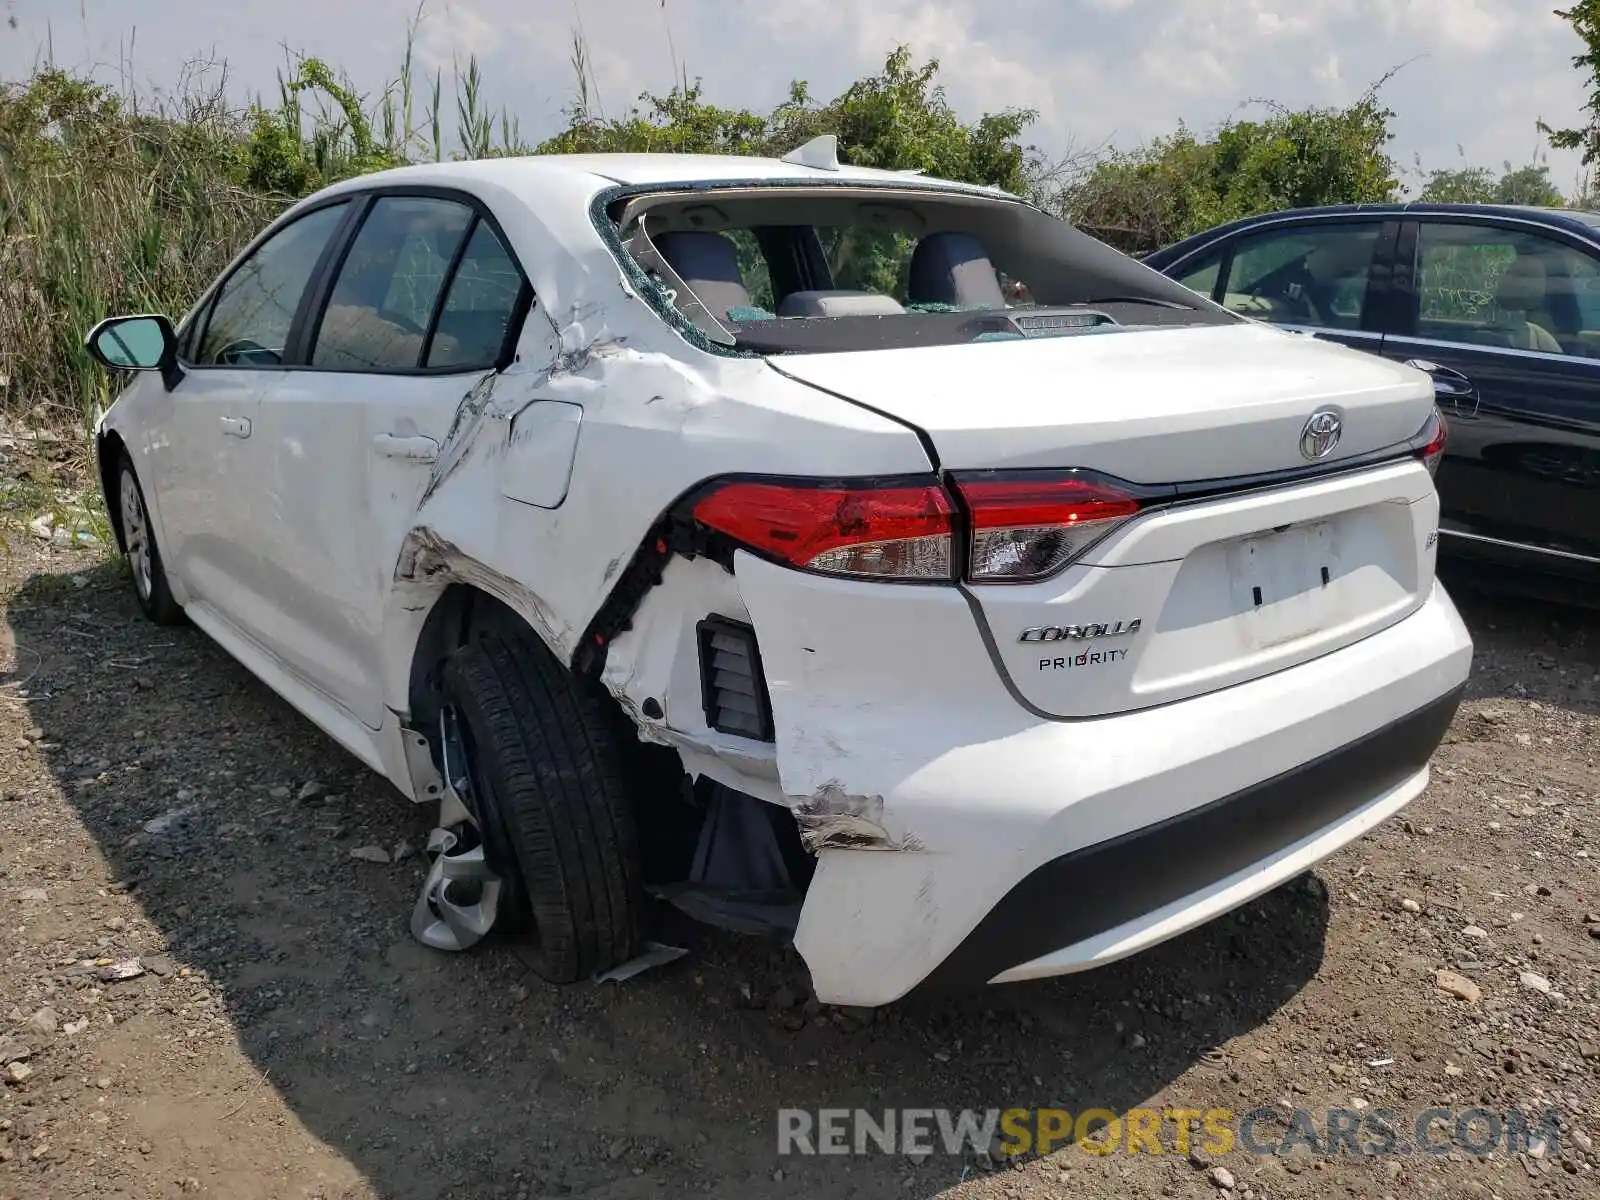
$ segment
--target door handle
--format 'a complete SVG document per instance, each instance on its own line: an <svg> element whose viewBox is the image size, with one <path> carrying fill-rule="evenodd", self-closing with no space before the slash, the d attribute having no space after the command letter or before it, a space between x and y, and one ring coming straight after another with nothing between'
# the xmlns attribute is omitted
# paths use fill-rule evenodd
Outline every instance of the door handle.
<svg viewBox="0 0 1600 1200"><path fill-rule="evenodd" d="M440 446L434 439L423 436L405 436L389 433L380 433L373 438L373 445L376 452L385 457L420 463L431 463L437 461Z"/></svg>
<svg viewBox="0 0 1600 1200"><path fill-rule="evenodd" d="M231 436L241 438L248 438L252 431L252 424L249 418L225 416L221 418L222 431L225 436Z"/></svg>
<svg viewBox="0 0 1600 1200"><path fill-rule="evenodd" d="M1403 364L1429 374L1433 381L1436 400L1456 415L1469 417L1477 415L1480 399L1477 387L1468 376L1451 368L1423 359L1410 359Z"/></svg>

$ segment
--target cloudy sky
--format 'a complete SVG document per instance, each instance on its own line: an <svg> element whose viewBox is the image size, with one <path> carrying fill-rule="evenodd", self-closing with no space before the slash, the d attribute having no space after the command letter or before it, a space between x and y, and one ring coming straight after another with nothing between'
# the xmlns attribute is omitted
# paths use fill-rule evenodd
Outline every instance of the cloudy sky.
<svg viewBox="0 0 1600 1200"><path fill-rule="evenodd" d="M1573 123L1584 93L1570 61L1579 44L1548 0L783 0L426 0L418 39L421 60L444 68L477 54L490 100L515 112L530 140L555 128L574 90L570 56L573 30L582 23L605 111L620 110L643 90L670 87L675 60L704 81L709 99L725 105L766 107L781 99L790 78L805 78L822 98L876 67L897 41L939 61L950 98L967 114L1019 104L1041 111L1031 139L1050 150L1136 144L1183 121L1202 129L1225 119L1254 97L1295 105L1347 103L1390 68L1405 64L1382 93L1397 114L1395 154L1408 168L1419 154L1425 166L1525 164L1542 151L1534 122ZM371 92L395 76L415 0L0 0L0 78L16 79L49 49L61 65L96 68L109 81L128 76L142 88L169 87L187 61L226 60L233 90L271 89L286 48L326 58ZM1572 155L1549 155L1554 181L1570 191L1579 168Z"/></svg>

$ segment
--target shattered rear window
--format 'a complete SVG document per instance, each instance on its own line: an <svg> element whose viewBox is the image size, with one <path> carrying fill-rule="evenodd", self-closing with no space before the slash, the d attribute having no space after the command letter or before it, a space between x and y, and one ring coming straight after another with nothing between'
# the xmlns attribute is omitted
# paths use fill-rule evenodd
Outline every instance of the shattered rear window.
<svg viewBox="0 0 1600 1200"><path fill-rule="evenodd" d="M1113 332L1130 326L1227 323L1237 318L1065 223L1018 201L926 188L797 186L712 188L631 195L611 208L625 252L655 285L647 299L691 324L714 343L761 353L838 351Z"/></svg>

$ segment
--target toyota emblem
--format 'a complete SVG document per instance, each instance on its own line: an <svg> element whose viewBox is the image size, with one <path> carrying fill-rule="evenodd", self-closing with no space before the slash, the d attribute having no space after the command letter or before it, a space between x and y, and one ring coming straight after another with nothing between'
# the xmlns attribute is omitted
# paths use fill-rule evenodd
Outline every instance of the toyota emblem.
<svg viewBox="0 0 1600 1200"><path fill-rule="evenodd" d="M1316 460L1326 457L1338 445L1342 432L1342 419L1336 411L1329 409L1322 409L1312 414L1305 424L1300 437L1300 453L1308 460Z"/></svg>

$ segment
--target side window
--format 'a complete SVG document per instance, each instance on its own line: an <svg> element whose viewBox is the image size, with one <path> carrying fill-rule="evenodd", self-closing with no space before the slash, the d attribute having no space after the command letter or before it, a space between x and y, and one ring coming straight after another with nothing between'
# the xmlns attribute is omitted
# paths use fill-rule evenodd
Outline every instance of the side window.
<svg viewBox="0 0 1600 1200"><path fill-rule="evenodd" d="M225 281L215 300L194 363L255 369L280 366L292 321L307 285L326 246L348 209L347 201L316 210L292 222L267 240Z"/></svg>
<svg viewBox="0 0 1600 1200"><path fill-rule="evenodd" d="M1265 232L1237 239L1221 302L1232 311L1270 321L1319 328L1360 330L1369 276L1379 234L1378 222L1366 222L1335 225L1299 226Z"/></svg>
<svg viewBox="0 0 1600 1200"><path fill-rule="evenodd" d="M1418 233L1417 334L1433 340L1600 358L1600 265L1593 256L1543 235L1479 225L1422 222Z"/></svg>
<svg viewBox="0 0 1600 1200"><path fill-rule="evenodd" d="M1181 275L1175 276L1177 282L1209 299L1213 299L1220 272L1222 252L1220 249L1206 253L1198 263L1187 266Z"/></svg>
<svg viewBox="0 0 1600 1200"><path fill-rule="evenodd" d="M1600 357L1600 261L1590 255L1572 252L1563 248L1570 273L1567 282L1571 287L1573 329L1570 334L1558 324L1556 335L1568 353L1580 354L1587 357Z"/></svg>
<svg viewBox="0 0 1600 1200"><path fill-rule="evenodd" d="M419 367L428 330L451 263L475 216L467 205L435 198L392 196L379 198L368 212L341 266L313 343L312 366L353 371L409 370Z"/></svg>
<svg viewBox="0 0 1600 1200"><path fill-rule="evenodd" d="M739 272L750 299L750 307L769 313L775 309L775 298L768 262L754 230L749 229L727 229L724 234L736 247Z"/></svg>
<svg viewBox="0 0 1600 1200"><path fill-rule="evenodd" d="M427 354L427 368L479 369L493 366L502 352L525 280L511 256L487 222L478 219L450 285Z"/></svg>

